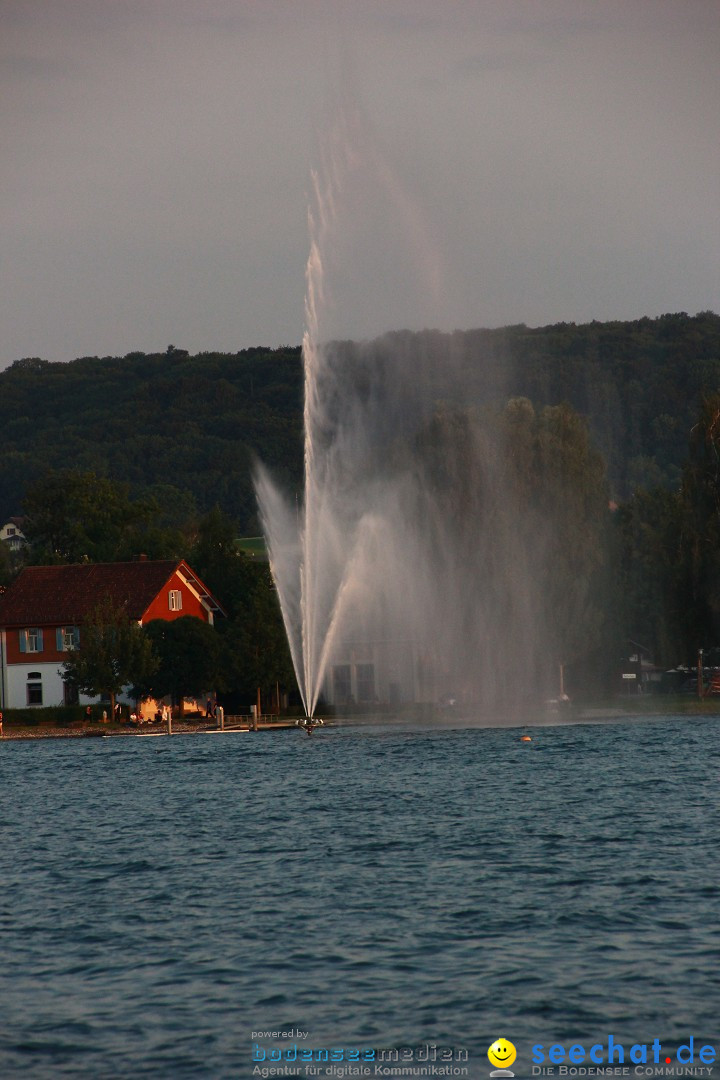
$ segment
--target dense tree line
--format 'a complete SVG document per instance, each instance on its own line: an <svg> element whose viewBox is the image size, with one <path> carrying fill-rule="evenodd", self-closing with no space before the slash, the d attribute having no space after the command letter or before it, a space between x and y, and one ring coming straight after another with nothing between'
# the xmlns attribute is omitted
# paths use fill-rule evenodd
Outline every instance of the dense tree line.
<svg viewBox="0 0 720 1080"><path fill-rule="evenodd" d="M301 474L302 387L300 349L250 349L237 354L204 353L193 357L171 346L164 354L133 353L121 358L84 358L64 365L31 358L18 361L0 374L0 422L4 443L0 459L0 509L6 517L18 513L30 488L49 471L69 469L92 473L127 484L134 499L154 499L162 517L178 521L220 505L241 524L243 532L258 531L251 475L253 459L258 455L288 484L298 486Z"/></svg>
<svg viewBox="0 0 720 1080"><path fill-rule="evenodd" d="M611 625L607 602L609 507L605 463L590 442L586 424L566 403L537 410L527 398L513 398L500 411L442 407L421 431L411 452L417 481L413 494L423 535L414 547L414 565L424 568L417 575L432 579L429 604L433 630L428 661L448 670L456 694L494 709L520 708L561 692L566 670L586 671L609 640Z"/></svg>
<svg viewBox="0 0 720 1080"><path fill-rule="evenodd" d="M615 560L619 584L619 621L628 637L647 645L661 664L693 663L700 649L715 651L720 645L720 391L706 395L688 437L687 452L679 485L671 491L661 487L640 489L615 512Z"/></svg>
<svg viewBox="0 0 720 1080"><path fill-rule="evenodd" d="M451 334L396 332L366 344L344 343L342 360L354 359L361 372L360 383L370 380L390 386L398 374L404 379L408 401L430 386L430 396L457 405L498 405L513 397L528 397L537 408L566 403L587 420L592 440L607 462L610 489L614 500L626 500L636 489L660 486L675 488L680 481L687 450L688 433L695 422L704 396L720 388L720 317L710 311L693 316L681 313L626 322L565 323L537 328L520 325L491 330L457 331Z"/></svg>
<svg viewBox="0 0 720 1080"><path fill-rule="evenodd" d="M373 469L410 453L418 455L427 485L436 484L449 513L461 522L471 496L461 482L444 486L453 460L461 476L472 413L495 415L495 447L503 445L505 490L514 489L514 516L530 533L551 505L554 524L536 551L553 552L543 598L553 660L588 665L618 660L628 640L642 642L663 666L691 661L699 649L720 646L720 317L709 312L621 322L458 332L393 333L370 343L337 343L334 363L346 371L335 392L351 392L380 417ZM254 460L259 457L288 490L302 492L302 366L299 348L191 355L172 346L163 354L86 358L64 365L26 358L0 373L0 415L4 436L0 467L0 507L5 517L24 512L32 562L128 559L142 551L150 557L184 556L229 609L216 666L216 684L252 701L256 687L292 686L293 680L269 570L238 553L236 536L259 532L251 475ZM180 655L184 646L157 632L156 651ZM0 583L10 579L16 567L0 544ZM478 558L470 528L464 541L469 561ZM156 681L170 687L167 663L156 670ZM546 573L540 562L528 572Z"/></svg>
<svg viewBox="0 0 720 1080"><path fill-rule="evenodd" d="M246 534L259 532L250 469L259 457L288 490L302 490L302 369L300 348L248 349L232 355L208 352L195 355L170 345L165 353L83 358L64 365L33 358L18 360L0 374L0 428L4 434L0 464L0 517L19 513L29 488L49 470L76 469L128 484L133 498L154 498L164 516L178 520L220 504ZM607 462L612 497L626 500L638 487L676 487L681 477L689 434L704 395L720 388L720 316L707 312L692 316L683 313L632 321L459 331L452 334L396 332L368 344L341 343L336 351L338 365L351 362L361 392L364 380L389 387L401 379L408 404L423 386L424 402L442 400L452 404L498 405L512 397L527 397L539 408L566 402L587 419L593 440ZM400 429L412 410L388 417L388 426ZM383 400L400 400L392 389Z"/></svg>

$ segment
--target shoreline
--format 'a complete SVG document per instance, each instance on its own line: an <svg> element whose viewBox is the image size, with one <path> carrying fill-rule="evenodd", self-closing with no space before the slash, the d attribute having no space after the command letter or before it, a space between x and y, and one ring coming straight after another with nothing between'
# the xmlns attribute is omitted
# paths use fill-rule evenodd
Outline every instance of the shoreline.
<svg viewBox="0 0 720 1080"><path fill-rule="evenodd" d="M66 739L110 738L159 736L168 734L166 724L158 723L137 725L106 723L81 724L64 726L44 725L12 725L5 721L4 730L0 738L0 742L33 741L58 738ZM239 731L255 732L253 728L246 725L226 724L224 729L220 729L213 723L208 723L205 718L194 720L172 718L172 734L194 734ZM290 730L296 727L295 720L265 721L261 718L258 722L257 731L278 730Z"/></svg>
<svg viewBox="0 0 720 1080"><path fill-rule="evenodd" d="M109 736L138 735L145 731L157 734L165 733L166 727L160 724L144 725L141 729L122 724L101 723L61 726L45 724L31 725L12 725L5 721L3 733L0 738L0 742L9 741L41 740L51 738L65 738L74 739L97 738ZM198 731L206 728L206 725L196 724L188 724L187 722L173 721L173 727L179 731Z"/></svg>
<svg viewBox="0 0 720 1080"><path fill-rule="evenodd" d="M476 726L481 727L528 727L610 722L626 719L630 721L658 719L669 717L707 717L720 716L720 699L703 700L673 699L665 701L647 698L604 704L589 704L565 711L540 709L531 717L494 718L469 715L462 710L443 710L434 716L379 712L327 717L331 726L347 727L379 724L444 728ZM159 736L168 734L166 724L155 723L138 726L121 723L79 723L67 726L46 724L30 725L15 725L6 721L0 742L37 741L49 739L80 739ZM194 734L231 732L286 731L296 729L296 718L258 720L256 730L252 725L231 723L221 729L204 718L173 718L171 734Z"/></svg>

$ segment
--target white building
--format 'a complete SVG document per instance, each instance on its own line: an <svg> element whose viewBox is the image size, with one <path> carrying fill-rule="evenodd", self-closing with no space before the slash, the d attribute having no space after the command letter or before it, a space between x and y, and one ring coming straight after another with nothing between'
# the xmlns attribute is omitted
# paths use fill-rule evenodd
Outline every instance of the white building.
<svg viewBox="0 0 720 1080"><path fill-rule="evenodd" d="M9 519L0 529L0 541L3 541L14 552L19 551L27 542L22 529L23 518L14 517Z"/></svg>

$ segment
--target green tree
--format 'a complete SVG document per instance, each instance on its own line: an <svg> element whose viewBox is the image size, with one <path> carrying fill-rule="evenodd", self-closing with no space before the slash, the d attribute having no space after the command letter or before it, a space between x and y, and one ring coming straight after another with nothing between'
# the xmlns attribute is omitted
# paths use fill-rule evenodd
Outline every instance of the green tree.
<svg viewBox="0 0 720 1080"><path fill-rule="evenodd" d="M536 410L527 398L512 399L501 413L442 407L420 434L412 457L418 462L418 503L429 564L442 584L432 613L440 625L453 626L452 655L443 659L447 669L474 673L475 685L471 688L481 699L507 703L524 695L558 691L560 665L581 663L600 647L605 629L603 590L608 562L608 495L604 462L591 445L585 422L567 404Z"/></svg>
<svg viewBox="0 0 720 1080"><path fill-rule="evenodd" d="M604 460L591 444L586 423L568 404L546 407L536 414L526 409L521 432L513 421L505 430L507 459L510 464L510 484L515 496L515 518L525 536L532 578L540 584L539 605L545 647L555 664L570 664L588 655L601 644L604 618L602 587L608 552L609 497ZM512 416L513 402L506 411L506 423Z"/></svg>
<svg viewBox="0 0 720 1080"><path fill-rule="evenodd" d="M685 610L692 613L686 635L688 652L694 657L698 648L720 645L720 393L704 397L698 419L691 432L688 459L684 470L681 491L682 514L681 549L687 572L687 585L685 597Z"/></svg>
<svg viewBox="0 0 720 1080"><path fill-rule="evenodd" d="M245 599L242 614L230 622L224 634L227 649L228 679L236 693L248 703L255 703L258 688L266 702L275 697L276 687L295 691L296 681L281 615L276 591L267 565L252 567L255 572L253 586Z"/></svg>
<svg viewBox="0 0 720 1080"><path fill-rule="evenodd" d="M14 570L12 553L7 543L0 542L0 588L7 586L14 576Z"/></svg>
<svg viewBox="0 0 720 1080"><path fill-rule="evenodd" d="M68 470L60 472L50 472L32 486L26 497L24 530L30 546L32 560L37 563L123 561L143 552L151 558L173 557L178 554L183 542L175 529L164 529L156 523L159 508L153 499L131 501L128 485L88 472Z"/></svg>
<svg viewBox="0 0 720 1080"><path fill-rule="evenodd" d="M90 695L107 695L110 699L111 716L114 712L116 695L125 688L145 683L158 665L151 642L137 622L129 618L123 607L114 604L109 598L105 598L90 613L80 629L79 647L70 654L63 665L66 680L80 692Z"/></svg>
<svg viewBox="0 0 720 1080"><path fill-rule="evenodd" d="M628 639L637 642L651 650L656 663L669 666L676 665L693 652L687 634L696 617L694 612L687 618L690 608L686 557L683 549L684 511L681 493L655 488L648 491L640 489L627 501L619 506L612 516L613 563L615 568L615 587L612 594L617 630L617 645L626 647Z"/></svg>
<svg viewBox="0 0 720 1080"><path fill-rule="evenodd" d="M152 696L159 698L171 695L173 703L178 706L182 716L185 697L198 697L205 692L225 689L225 650L219 634L212 626L193 616L184 616L173 621L155 620L147 624L145 632L158 662L157 668L138 688L142 696Z"/></svg>
<svg viewBox="0 0 720 1080"><path fill-rule="evenodd" d="M279 685L285 689L296 690L296 683L277 595L267 562L254 562L237 549L238 530L230 517L216 507L200 521L196 544L191 554L191 564L211 591L221 599L230 617L217 625L227 647L227 686L247 704L254 702L258 687L266 697Z"/></svg>

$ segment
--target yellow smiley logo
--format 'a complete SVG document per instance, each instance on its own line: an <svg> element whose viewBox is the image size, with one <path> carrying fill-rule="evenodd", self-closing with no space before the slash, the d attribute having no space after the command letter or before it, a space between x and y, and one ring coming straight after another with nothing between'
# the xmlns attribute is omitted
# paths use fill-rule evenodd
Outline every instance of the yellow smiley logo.
<svg viewBox="0 0 720 1080"><path fill-rule="evenodd" d="M499 1068L506 1068L512 1065L516 1058L516 1048L510 1041L504 1038L499 1038L488 1048L488 1058L491 1064Z"/></svg>

